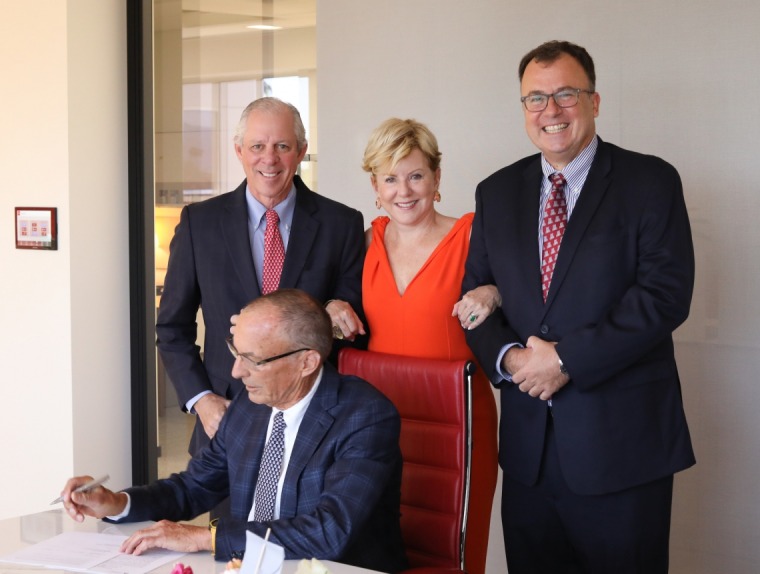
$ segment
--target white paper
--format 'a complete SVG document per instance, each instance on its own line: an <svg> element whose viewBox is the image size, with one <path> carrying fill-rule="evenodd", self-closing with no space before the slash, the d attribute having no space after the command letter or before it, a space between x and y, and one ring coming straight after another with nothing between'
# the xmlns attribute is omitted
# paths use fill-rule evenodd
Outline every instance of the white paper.
<svg viewBox="0 0 760 574"><path fill-rule="evenodd" d="M271 542L264 542L264 539L249 531L246 531L246 548L244 557L239 574L281 574L284 562L284 548ZM258 573L256 571L257 566L263 548L265 548L262 564Z"/></svg>
<svg viewBox="0 0 760 574"><path fill-rule="evenodd" d="M122 535L80 532L67 532L4 556L0 557L0 561L75 571L84 571L108 574L145 574L169 562L177 561L185 554L162 549L152 549L139 556L120 553L121 544L127 537Z"/></svg>

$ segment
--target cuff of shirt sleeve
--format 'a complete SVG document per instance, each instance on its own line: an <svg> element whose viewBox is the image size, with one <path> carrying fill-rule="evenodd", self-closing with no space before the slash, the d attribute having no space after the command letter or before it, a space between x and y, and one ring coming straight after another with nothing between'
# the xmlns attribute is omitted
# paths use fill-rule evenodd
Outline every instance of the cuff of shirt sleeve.
<svg viewBox="0 0 760 574"><path fill-rule="evenodd" d="M192 398L185 404L185 408L187 412L192 414L196 414L194 410L194 405L204 396L213 392L208 390L207 391L203 391Z"/></svg>
<svg viewBox="0 0 760 574"><path fill-rule="evenodd" d="M508 373L502 369L503 359L507 352L513 347L524 348L522 344L516 343L511 343L504 346L498 354L495 369L499 376L504 380L508 382L512 382L512 375ZM498 385L502 381L494 381L494 385Z"/></svg>
<svg viewBox="0 0 760 574"><path fill-rule="evenodd" d="M112 516L107 516L106 519L113 521L118 521L124 518L129 514L131 507L131 498L128 493L124 492L127 498L127 502L124 509L120 514Z"/></svg>

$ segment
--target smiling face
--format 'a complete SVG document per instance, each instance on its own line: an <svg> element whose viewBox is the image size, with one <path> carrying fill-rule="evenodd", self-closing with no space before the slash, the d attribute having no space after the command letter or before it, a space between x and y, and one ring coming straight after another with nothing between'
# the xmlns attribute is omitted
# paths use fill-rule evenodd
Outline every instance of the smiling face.
<svg viewBox="0 0 760 574"><path fill-rule="evenodd" d="M275 109L255 109L248 115L245 131L242 136L242 142L235 144L236 153L245 171L248 187L253 197L269 209L285 199L290 190L295 173L306 152L306 144L302 149L298 149L293 116L289 109L284 107Z"/></svg>
<svg viewBox="0 0 760 574"><path fill-rule="evenodd" d="M389 165L372 176L371 181L380 203L393 221L406 225L417 223L434 213L434 198L440 182L440 168L432 172L427 157L416 147L409 155L399 161L392 170Z"/></svg>
<svg viewBox="0 0 760 574"><path fill-rule="evenodd" d="M595 134L595 119L598 115L600 99L599 94L581 92L577 105L569 108L559 108L553 98L549 98L547 108L540 112L531 112L524 109L526 130L529 137L555 169L561 170L576 157L591 141ZM563 53L559 58L552 62L541 62L531 61L525 69L521 84L521 94L525 96L533 93L552 94L566 88L578 88L586 90L591 88L589 79L579 62L571 56Z"/></svg>

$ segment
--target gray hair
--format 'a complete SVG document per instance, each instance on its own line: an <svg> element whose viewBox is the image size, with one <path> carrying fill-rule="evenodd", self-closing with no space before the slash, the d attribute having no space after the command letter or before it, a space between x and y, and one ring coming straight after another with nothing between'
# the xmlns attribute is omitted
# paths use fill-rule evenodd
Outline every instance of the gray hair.
<svg viewBox="0 0 760 574"><path fill-rule="evenodd" d="M331 319L325 309L315 298L303 291L298 289L287 288L274 291L268 294L260 296L248 304L244 310L247 312L267 305L277 310L280 318L279 327L294 348L301 347L318 351L323 363L328 358L332 349L333 340Z"/></svg>
<svg viewBox="0 0 760 574"><path fill-rule="evenodd" d="M291 104L274 97L262 97L250 103L243 111L235 131L233 140L236 145L242 146L248 118L251 113L256 110L260 110L270 112L276 112L287 110L291 112L293 120L294 129L294 133L297 143L297 151L299 152L304 149L307 143L305 129L299 112L297 108Z"/></svg>

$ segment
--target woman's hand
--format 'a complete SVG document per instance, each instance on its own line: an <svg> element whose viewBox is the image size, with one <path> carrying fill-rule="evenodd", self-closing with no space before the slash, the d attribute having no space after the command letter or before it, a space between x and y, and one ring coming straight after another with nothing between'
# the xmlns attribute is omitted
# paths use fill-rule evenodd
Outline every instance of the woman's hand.
<svg viewBox="0 0 760 574"><path fill-rule="evenodd" d="M476 288L464 294L462 298L455 304L451 315L457 317L462 327L467 330L473 329L480 325L488 316L501 306L502 300L497 288L493 285L484 285Z"/></svg>
<svg viewBox="0 0 760 574"><path fill-rule="evenodd" d="M363 324L349 303L341 300L331 300L324 306L332 321L334 338L339 339L347 339L353 341L356 336L366 334Z"/></svg>

